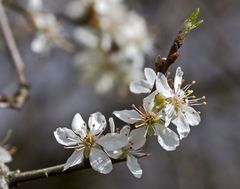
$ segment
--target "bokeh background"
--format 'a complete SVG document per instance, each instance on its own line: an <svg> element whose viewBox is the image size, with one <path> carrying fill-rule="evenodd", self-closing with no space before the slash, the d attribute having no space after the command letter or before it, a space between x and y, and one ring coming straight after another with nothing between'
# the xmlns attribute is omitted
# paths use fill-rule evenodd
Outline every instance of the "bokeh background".
<svg viewBox="0 0 240 189"><path fill-rule="evenodd" d="M130 7L146 18L150 30L154 33L156 38L155 49L155 54L166 54L178 30L186 17L197 7L201 7L201 16L205 21L201 27L189 35L181 50L181 56L171 68L173 72L178 65L182 66L187 81L196 80L195 93L199 96L206 95L208 106L198 107L202 114L202 121L198 127L192 128L189 137L183 140L175 152L166 152L158 144L156 140L149 140L145 149L154 155L139 160L144 172L142 179L135 179L128 170L125 163L116 164L112 173L108 175L101 175L90 169L73 173L59 177L55 177L24 183L18 187L19 189L46 188L83 188L87 189L98 188L119 188L184 189L240 189L240 124L240 113L239 109L240 83L240 39L239 35L240 29L240 14L239 10L240 4L239 0L204 0L200 1L194 0L133 0L124 2ZM64 150L55 140L53 132L57 127L62 126L70 127L71 121L76 112L80 112L87 121L89 113L99 111L107 116L111 116L112 111L129 107L132 103L140 104L142 96L129 94L125 97L120 97L113 92L100 96L95 94L91 86L84 83L79 84L79 74L72 65L72 54L56 48L47 56L36 55L30 50L30 43L34 33L30 30L22 17L12 11L7 11L21 53L26 64L27 77L31 84L31 98L22 111L0 109L0 135L2 139L9 128L14 130L9 143L17 147L17 152L14 156L14 161L9 165L11 169L29 170L46 167L65 162L71 152ZM11 93L16 87L16 75L1 36L0 41L0 93ZM54 12L61 12L69 0L45 0L43 5ZM154 55L146 57L146 66L154 67Z"/></svg>

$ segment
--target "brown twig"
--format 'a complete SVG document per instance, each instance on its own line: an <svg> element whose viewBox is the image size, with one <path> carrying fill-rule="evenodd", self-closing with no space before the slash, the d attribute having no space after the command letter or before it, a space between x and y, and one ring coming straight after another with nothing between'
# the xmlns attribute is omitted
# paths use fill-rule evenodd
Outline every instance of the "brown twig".
<svg viewBox="0 0 240 189"><path fill-rule="evenodd" d="M24 172L14 171L8 173L8 180L9 186L16 186L21 183L29 181L34 180L45 178L47 178L51 176L58 176L69 173L82 170L91 168L89 161L85 161L85 162L79 165L69 169L63 172L64 164L62 164L46 168L29 171ZM123 159L119 160L115 160L114 159L113 164L118 163L125 161L126 161L126 159ZM149 156L149 154L147 154L145 155L138 158L140 158Z"/></svg>
<svg viewBox="0 0 240 189"><path fill-rule="evenodd" d="M35 24L29 11L16 2L17 1L11 0L2 0L3 5L12 10L18 13L23 16L30 25L34 28L35 28Z"/></svg>
<svg viewBox="0 0 240 189"><path fill-rule="evenodd" d="M155 60L155 67L156 71L165 74L170 66L176 61L179 56L179 50L183 44L186 38L187 34L191 32L192 30L196 28L203 23L203 20L197 21L200 9L199 8L195 10L190 17L186 19L180 31L178 32L177 36L173 42L173 43L169 51L167 58L158 55Z"/></svg>
<svg viewBox="0 0 240 189"><path fill-rule="evenodd" d="M17 47L11 30L3 7L2 0L0 0L0 23L3 35L8 49L15 66L19 82L19 86L17 90L13 96L3 96L5 95L0 96L0 108L8 108L21 109L29 98L29 86L26 79L24 69L24 63L21 57Z"/></svg>

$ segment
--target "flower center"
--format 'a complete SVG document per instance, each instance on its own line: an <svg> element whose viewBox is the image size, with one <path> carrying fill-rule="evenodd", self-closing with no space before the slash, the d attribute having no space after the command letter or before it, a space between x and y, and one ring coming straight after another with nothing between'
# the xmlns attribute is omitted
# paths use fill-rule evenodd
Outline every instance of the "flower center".
<svg viewBox="0 0 240 189"><path fill-rule="evenodd" d="M90 148L96 146L96 142L94 136L90 131L86 136L83 141L83 143L86 148Z"/></svg>
<svg viewBox="0 0 240 189"><path fill-rule="evenodd" d="M147 112L144 116L143 121L146 126L150 126L156 123L158 120L155 114L156 113L150 112L148 114Z"/></svg>

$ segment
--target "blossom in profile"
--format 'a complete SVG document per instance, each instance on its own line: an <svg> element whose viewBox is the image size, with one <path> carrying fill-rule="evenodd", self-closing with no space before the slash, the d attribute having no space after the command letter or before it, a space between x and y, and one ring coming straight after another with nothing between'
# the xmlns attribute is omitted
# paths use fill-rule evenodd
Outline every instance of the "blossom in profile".
<svg viewBox="0 0 240 189"><path fill-rule="evenodd" d="M104 152L102 148L107 149L105 150L112 151L120 148L127 145L126 138L117 133L112 133L102 136L102 132L106 129L106 121L104 116L101 113L97 112L90 115L88 122L89 130L87 128L87 124L83 120L80 114L76 114L73 119L72 124L72 129L64 128L57 128L54 133L55 139L56 137L57 142L63 145L68 149L74 149L73 153L68 159L64 167L63 171L64 171L71 167L83 162L84 158L88 158L93 169L98 172L103 174L107 174L111 172L112 168L112 163L108 155Z"/></svg>
<svg viewBox="0 0 240 189"><path fill-rule="evenodd" d="M190 131L189 125L194 126L198 125L201 119L199 113L192 107L203 104L207 104L205 101L199 102L205 99L204 95L202 98L197 98L193 95L193 91L188 89L196 82L194 81L190 84L188 84L182 88L181 88L183 81L182 77L183 73L180 67L178 67L175 76L174 81L173 88L170 87L167 79L163 73L159 73L156 82L156 88L159 94L158 98L160 98L164 104L165 121L165 125L169 125L170 121L171 122L176 125L179 134L181 139L187 136Z"/></svg>
<svg viewBox="0 0 240 189"><path fill-rule="evenodd" d="M145 138L147 134L152 135L157 135L158 142L164 149L168 151L172 151L176 149L177 146L179 146L179 139L178 135L164 124L163 116L163 112L161 111L156 111L154 110L155 102L155 97L157 94L156 90L148 96L144 98L143 102L143 106L138 109L134 106L134 109L130 110L114 111L113 114L121 120L129 124L135 124L136 129L137 128L142 127L145 131L145 133L144 138ZM146 139L141 139L144 140Z"/></svg>

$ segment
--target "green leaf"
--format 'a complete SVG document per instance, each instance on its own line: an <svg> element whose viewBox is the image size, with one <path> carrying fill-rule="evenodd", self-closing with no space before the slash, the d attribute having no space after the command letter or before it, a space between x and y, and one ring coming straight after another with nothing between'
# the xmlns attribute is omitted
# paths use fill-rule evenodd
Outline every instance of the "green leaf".
<svg viewBox="0 0 240 189"><path fill-rule="evenodd" d="M203 20L198 20L198 17L200 12L200 8L197 8L190 16L190 17L185 20L184 25L184 29L188 32L193 31L191 30L195 29L200 26L203 22Z"/></svg>

